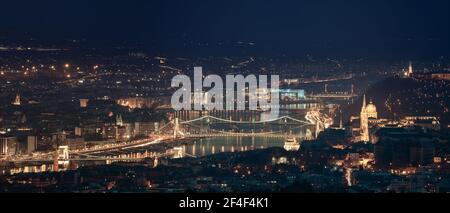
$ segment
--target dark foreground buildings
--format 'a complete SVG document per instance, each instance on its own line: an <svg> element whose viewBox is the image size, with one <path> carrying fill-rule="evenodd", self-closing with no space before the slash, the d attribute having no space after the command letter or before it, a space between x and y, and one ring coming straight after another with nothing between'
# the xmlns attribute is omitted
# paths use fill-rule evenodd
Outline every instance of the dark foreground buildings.
<svg viewBox="0 0 450 213"><path fill-rule="evenodd" d="M437 138L430 134L425 132L420 129L390 128L384 128L377 131L374 138L376 139L374 149L376 169L389 169L424 166L432 163L435 155L435 143L437 143Z"/></svg>

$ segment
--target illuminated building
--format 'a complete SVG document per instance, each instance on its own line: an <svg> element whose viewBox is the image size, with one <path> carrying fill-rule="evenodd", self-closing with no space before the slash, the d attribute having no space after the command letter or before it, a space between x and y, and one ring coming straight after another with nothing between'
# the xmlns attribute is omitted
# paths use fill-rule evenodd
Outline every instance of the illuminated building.
<svg viewBox="0 0 450 213"><path fill-rule="evenodd" d="M105 125L102 129L102 135L103 139L109 140L112 139L116 139L117 132L116 131L116 126L110 125Z"/></svg>
<svg viewBox="0 0 450 213"><path fill-rule="evenodd" d="M86 108L88 105L89 100L87 99L82 99L78 100L80 101L80 107L82 108Z"/></svg>
<svg viewBox="0 0 450 213"><path fill-rule="evenodd" d="M27 136L27 151L26 149L27 154L30 154L36 151L37 149L37 137L35 136Z"/></svg>
<svg viewBox="0 0 450 213"><path fill-rule="evenodd" d="M288 151L298 151L300 148L300 143L298 142L297 141L295 137L291 137L293 138L287 138L287 140L286 140L284 145L284 149Z"/></svg>
<svg viewBox="0 0 450 213"><path fill-rule="evenodd" d="M305 94L305 90L301 89L278 89L280 90L275 90L275 92L279 92L280 96L280 99L283 101L294 101L305 100L306 98Z"/></svg>
<svg viewBox="0 0 450 213"><path fill-rule="evenodd" d="M14 155L16 154L17 147L17 143L18 141L17 137L0 137L0 157L2 158Z"/></svg>
<svg viewBox="0 0 450 213"><path fill-rule="evenodd" d="M123 120L121 115L120 114L116 116L116 125L119 126L123 126Z"/></svg>
<svg viewBox="0 0 450 213"><path fill-rule="evenodd" d="M405 71L405 77L411 77L414 73L413 66L412 65L412 61L411 63L410 61L409 66L407 71Z"/></svg>
<svg viewBox="0 0 450 213"><path fill-rule="evenodd" d="M369 142L370 141L369 132L369 119L377 119L378 115L376 107L372 102L372 100L367 106L366 103L366 98L364 94L362 109L360 115L360 125L361 141L365 142Z"/></svg>
<svg viewBox="0 0 450 213"><path fill-rule="evenodd" d="M75 131L73 132L75 132L75 136L82 136L82 128L78 127L75 127Z"/></svg>
<svg viewBox="0 0 450 213"><path fill-rule="evenodd" d="M160 97L140 98L133 98L119 99L116 103L122 106L127 107L128 107L132 109L139 108L149 108L155 106L170 108L171 104L171 100L170 96L166 96L168 97Z"/></svg>
<svg viewBox="0 0 450 213"><path fill-rule="evenodd" d="M124 127L124 132L121 136L121 139L124 140L129 140L131 137L133 133L133 124L129 123L124 123L122 127Z"/></svg>
<svg viewBox="0 0 450 213"><path fill-rule="evenodd" d="M66 143L67 138L67 134L64 132L56 132L58 133L53 133L51 136L51 141L56 144L62 144Z"/></svg>
<svg viewBox="0 0 450 213"><path fill-rule="evenodd" d="M288 164L288 159L285 157L280 157L278 158L272 157L272 165L287 164Z"/></svg>
<svg viewBox="0 0 450 213"><path fill-rule="evenodd" d="M122 141L126 141L130 139L132 135L133 131L133 125L128 123L122 123L122 125L112 125L110 124L103 126L102 131L102 135L103 139L108 140ZM122 118L118 117L120 121L120 119Z"/></svg>
<svg viewBox="0 0 450 213"><path fill-rule="evenodd" d="M133 135L136 137L137 136L147 136L159 130L159 123L157 122L135 122L134 125Z"/></svg>
<svg viewBox="0 0 450 213"><path fill-rule="evenodd" d="M300 81L299 79L284 79L283 82L284 84L291 85L297 85L301 82Z"/></svg>
<svg viewBox="0 0 450 213"><path fill-rule="evenodd" d="M12 104L12 105L19 106L21 105L21 99L19 94L17 94L13 103Z"/></svg>
<svg viewBox="0 0 450 213"><path fill-rule="evenodd" d="M62 165L62 166L66 167L68 166L70 157L69 156L69 147L67 146L59 146L57 151L58 153L58 165Z"/></svg>
<svg viewBox="0 0 450 213"><path fill-rule="evenodd" d="M416 126L421 127L425 129L430 129L438 131L440 130L441 125L438 118L434 116L408 116L401 120L401 124L404 126Z"/></svg>
<svg viewBox="0 0 450 213"><path fill-rule="evenodd" d="M126 130L130 128L128 128L125 126L116 126L115 131L116 129L116 141L126 141L130 138L129 131Z"/></svg>
<svg viewBox="0 0 450 213"><path fill-rule="evenodd" d="M450 81L450 73L433 73L432 75L431 73L431 77L432 79L441 80L445 80Z"/></svg>

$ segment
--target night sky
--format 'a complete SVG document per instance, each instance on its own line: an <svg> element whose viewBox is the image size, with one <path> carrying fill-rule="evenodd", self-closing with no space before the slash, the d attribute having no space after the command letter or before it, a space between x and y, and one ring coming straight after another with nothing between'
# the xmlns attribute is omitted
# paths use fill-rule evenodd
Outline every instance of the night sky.
<svg viewBox="0 0 450 213"><path fill-rule="evenodd" d="M0 35L16 35L26 33L44 40L86 39L94 44L101 45L124 42L143 44L141 46L170 52L191 53L195 52L198 44L209 44L207 50L211 52L222 51L227 48L221 45L240 41L255 43L254 52L277 55L285 54L294 56L307 54L360 57L429 57L450 56L450 1L442 0L356 0L326 1L322 0L308 1L283 1L229 0L225 1L189 0L95 1L75 0L53 1L18 1L1 2L0 23Z"/></svg>

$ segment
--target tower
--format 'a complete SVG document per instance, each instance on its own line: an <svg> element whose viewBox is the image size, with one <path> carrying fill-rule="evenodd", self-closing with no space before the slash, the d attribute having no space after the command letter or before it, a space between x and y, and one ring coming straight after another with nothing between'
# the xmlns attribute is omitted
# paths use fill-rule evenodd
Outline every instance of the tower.
<svg viewBox="0 0 450 213"><path fill-rule="evenodd" d="M365 142L369 142L370 141L369 134L369 120L370 118L377 119L378 117L378 115L376 107L371 100L367 106L366 103L366 96L364 95L362 108L360 116L360 125L361 137L361 141Z"/></svg>
<svg viewBox="0 0 450 213"><path fill-rule="evenodd" d="M411 61L410 60L408 71L409 76L411 76L413 73L413 66Z"/></svg>
<svg viewBox="0 0 450 213"><path fill-rule="evenodd" d="M362 111L365 111L366 105L366 96L364 93L362 107Z"/></svg>
<svg viewBox="0 0 450 213"><path fill-rule="evenodd" d="M23 114L19 117L19 120L18 120L20 124L23 124L21 125L26 124L27 120L26 116L27 115Z"/></svg>
<svg viewBox="0 0 450 213"><path fill-rule="evenodd" d="M316 140L319 136L319 135L322 131L321 124L320 126L320 121L317 120L316 123L315 134L315 138Z"/></svg>
<svg viewBox="0 0 450 213"><path fill-rule="evenodd" d="M59 156L58 149L56 149L53 154L53 172L58 172L59 170L59 159L58 161Z"/></svg>
<svg viewBox="0 0 450 213"><path fill-rule="evenodd" d="M123 120L121 115L119 113L116 117L116 125L119 126L123 126Z"/></svg>
<svg viewBox="0 0 450 213"><path fill-rule="evenodd" d="M21 101L20 94L17 94L13 103L12 104L16 106L20 106L21 105Z"/></svg>
<svg viewBox="0 0 450 213"><path fill-rule="evenodd" d="M366 97L364 94L362 107L360 115L360 125L361 137L361 141L365 142L369 142L369 133L368 122L368 118L366 106Z"/></svg>
<svg viewBox="0 0 450 213"><path fill-rule="evenodd" d="M178 118L175 118L174 125L174 130L173 134L174 138L177 138L179 130L179 122Z"/></svg>
<svg viewBox="0 0 450 213"><path fill-rule="evenodd" d="M409 65L407 71L405 71L405 77L411 77L414 71L413 66L411 61L410 60Z"/></svg>

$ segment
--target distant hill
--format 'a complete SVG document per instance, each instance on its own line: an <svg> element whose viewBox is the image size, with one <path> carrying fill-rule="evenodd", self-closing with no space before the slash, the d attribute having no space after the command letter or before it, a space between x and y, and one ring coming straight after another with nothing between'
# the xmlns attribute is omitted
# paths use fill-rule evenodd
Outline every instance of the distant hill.
<svg viewBox="0 0 450 213"><path fill-rule="evenodd" d="M431 115L440 117L442 122L446 127L449 123L450 91L450 82L431 80L423 80L396 78L388 78L373 85L366 93L366 97L368 104L371 99L376 106L380 117L385 118L399 118L412 115ZM362 104L362 95L354 103L343 110L344 117L348 118L352 115L359 115Z"/></svg>

